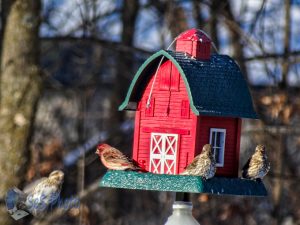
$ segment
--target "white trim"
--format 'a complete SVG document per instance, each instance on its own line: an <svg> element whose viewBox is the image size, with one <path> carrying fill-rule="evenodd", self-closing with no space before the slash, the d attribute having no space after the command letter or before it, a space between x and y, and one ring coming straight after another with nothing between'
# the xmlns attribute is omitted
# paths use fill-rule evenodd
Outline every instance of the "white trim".
<svg viewBox="0 0 300 225"><path fill-rule="evenodd" d="M221 154L220 155L220 164L219 162L218 164L216 160L216 165L218 167L223 167L224 165L224 158L225 150L226 134L226 129L214 128L210 128L210 138L209 142L212 146L214 150L215 149L217 148L213 146L216 146L216 135L213 141L212 139L212 135L214 131L216 133L220 133L224 134L220 136L222 139L220 145ZM215 150L214 153L215 155Z"/></svg>
<svg viewBox="0 0 300 225"><path fill-rule="evenodd" d="M177 150L178 152L178 134L156 133L151 133L150 146L150 172L161 174L175 174L176 172ZM159 160L156 163L155 160ZM165 172L165 168L166 166L166 170Z"/></svg>

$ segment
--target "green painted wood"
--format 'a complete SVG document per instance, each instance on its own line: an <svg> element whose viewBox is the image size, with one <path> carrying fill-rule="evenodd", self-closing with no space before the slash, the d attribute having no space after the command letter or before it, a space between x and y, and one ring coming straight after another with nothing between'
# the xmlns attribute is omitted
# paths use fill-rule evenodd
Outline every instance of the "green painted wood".
<svg viewBox="0 0 300 225"><path fill-rule="evenodd" d="M206 181L200 177L196 176L168 175L164 174L142 173L127 171L115 171L111 170L104 175L100 183L100 187L120 188L142 190L162 191L179 192L202 193L221 195L230 195L253 196L267 196L267 192L263 182L243 179L237 178L215 177Z"/></svg>

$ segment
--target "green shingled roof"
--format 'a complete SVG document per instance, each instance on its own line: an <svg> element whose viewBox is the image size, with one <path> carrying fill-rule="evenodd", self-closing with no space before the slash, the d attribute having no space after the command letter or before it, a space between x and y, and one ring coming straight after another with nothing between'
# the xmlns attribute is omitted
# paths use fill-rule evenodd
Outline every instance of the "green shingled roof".
<svg viewBox="0 0 300 225"><path fill-rule="evenodd" d="M213 54L209 60L202 61L193 59L184 53L180 52L167 51L161 50L153 55L145 61L136 74L130 86L125 99L123 103L120 105L119 110L130 109L131 102L138 102L140 99L144 89L158 65L161 58L164 57L164 60L171 60L179 71L184 81L188 94L192 111L197 115L225 116L247 118L258 118L254 110L250 93L246 82L238 66L233 59L226 55Z"/></svg>

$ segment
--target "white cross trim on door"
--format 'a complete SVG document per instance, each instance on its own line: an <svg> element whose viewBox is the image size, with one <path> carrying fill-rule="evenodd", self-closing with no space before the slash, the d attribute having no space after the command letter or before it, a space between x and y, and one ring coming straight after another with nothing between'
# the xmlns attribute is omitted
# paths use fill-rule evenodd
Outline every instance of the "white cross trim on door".
<svg viewBox="0 0 300 225"><path fill-rule="evenodd" d="M161 174L176 174L177 162L178 137L178 134L156 133L151 133L150 156L150 172Z"/></svg>

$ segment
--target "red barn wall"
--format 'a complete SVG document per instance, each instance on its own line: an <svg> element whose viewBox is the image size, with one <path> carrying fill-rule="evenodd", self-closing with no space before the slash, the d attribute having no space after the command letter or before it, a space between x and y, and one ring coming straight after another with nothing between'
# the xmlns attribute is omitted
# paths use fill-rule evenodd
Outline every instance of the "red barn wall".
<svg viewBox="0 0 300 225"><path fill-rule="evenodd" d="M239 154L241 119L237 118L219 117L204 116L200 116L199 118L197 127L198 131L197 135L196 154L200 153L203 145L209 143L210 128L217 128L226 129L225 147L224 162L224 167L217 167L216 176L223 176L236 177L238 176Z"/></svg>
<svg viewBox="0 0 300 225"><path fill-rule="evenodd" d="M146 169L149 169L150 157L150 138L151 132L166 133L179 133L179 149L177 157L177 173L182 172L187 163L194 158L195 144L195 135L197 127L197 118L190 109L188 96L184 82L175 66L168 60L163 63L160 68L155 81L152 92L152 108L154 104L154 108L146 109L146 105L153 81L154 81L154 72L151 79L144 90L136 112L135 130L134 137L134 145L133 158L139 162L144 161ZM185 102L182 101L184 100L188 102L187 107Z"/></svg>

